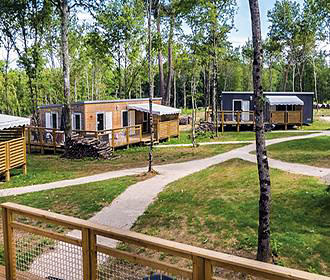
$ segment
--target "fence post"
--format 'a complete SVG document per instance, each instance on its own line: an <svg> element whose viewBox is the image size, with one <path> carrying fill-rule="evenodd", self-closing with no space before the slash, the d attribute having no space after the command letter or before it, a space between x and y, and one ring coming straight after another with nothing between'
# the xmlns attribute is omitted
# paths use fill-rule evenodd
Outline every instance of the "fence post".
<svg viewBox="0 0 330 280"><path fill-rule="evenodd" d="M44 154L44 129L39 128L38 131L39 129L39 133L41 148L41 154Z"/></svg>
<svg viewBox="0 0 330 280"><path fill-rule="evenodd" d="M90 272L91 263L90 256L90 233L88 228L83 228L82 231L82 245L83 271L83 279L85 280L89 280L90 278L91 273Z"/></svg>
<svg viewBox="0 0 330 280"><path fill-rule="evenodd" d="M56 154L56 131L54 128L52 131L53 142L54 150L54 154Z"/></svg>
<svg viewBox="0 0 330 280"><path fill-rule="evenodd" d="M24 163L22 167L23 171L23 175L27 175L27 161L26 152L26 148L25 137L24 137L22 142L23 148L22 146L23 150Z"/></svg>
<svg viewBox="0 0 330 280"><path fill-rule="evenodd" d="M240 113L238 110L237 115L237 132L241 131L240 130Z"/></svg>
<svg viewBox="0 0 330 280"><path fill-rule="evenodd" d="M4 234L3 239L4 237L4 255L5 259L6 279L9 280L16 280L16 257L15 242L14 238L13 229L11 225L13 219L12 212L12 211L6 208L2 208L3 233Z"/></svg>
<svg viewBox="0 0 330 280"><path fill-rule="evenodd" d="M130 128L126 127L126 136L127 148L129 148L129 129Z"/></svg>
<svg viewBox="0 0 330 280"><path fill-rule="evenodd" d="M114 130L111 131L112 135L112 140L111 138L112 142L112 147L114 150L115 144L115 140L114 136L115 138Z"/></svg>
<svg viewBox="0 0 330 280"><path fill-rule="evenodd" d="M93 230L89 230L89 243L90 261L90 280L96 280L97 278L97 247L96 249L97 240L95 232Z"/></svg>
<svg viewBox="0 0 330 280"><path fill-rule="evenodd" d="M6 164L6 169L5 178L6 182L10 181L10 143L6 143L5 146L5 151L6 155L5 160L6 158L5 166Z"/></svg>
<svg viewBox="0 0 330 280"><path fill-rule="evenodd" d="M206 280L205 277L205 261L203 258L195 256L193 256L193 280Z"/></svg>
<svg viewBox="0 0 330 280"><path fill-rule="evenodd" d="M139 125L140 135L140 144L141 146L142 138L142 125Z"/></svg>

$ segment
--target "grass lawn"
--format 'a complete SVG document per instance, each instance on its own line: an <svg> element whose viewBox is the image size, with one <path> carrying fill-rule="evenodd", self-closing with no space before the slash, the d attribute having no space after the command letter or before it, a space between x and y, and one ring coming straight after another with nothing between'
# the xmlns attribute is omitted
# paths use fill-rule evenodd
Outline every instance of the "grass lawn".
<svg viewBox="0 0 330 280"><path fill-rule="evenodd" d="M130 176L118 178L92 183L63 188L32 193L15 196L5 197L0 198L0 203L8 202L12 202L49 211L84 219L88 219L104 207L110 205L112 201L124 191L129 186L145 179L149 177L149 175L142 175L140 176ZM3 252L2 223L0 220L0 264L4 263ZM64 230L62 227L52 225L55 231L60 232Z"/></svg>
<svg viewBox="0 0 330 280"><path fill-rule="evenodd" d="M314 138L298 140L285 142L268 146L268 153L271 158L277 159L289 162L300 163L319 167L330 168L330 136L319 136Z"/></svg>
<svg viewBox="0 0 330 280"><path fill-rule="evenodd" d="M86 176L109 171L131 168L147 166L148 158L148 147L133 147L126 150L117 150L116 153L120 157L110 161L101 160L93 160L89 159L83 160L73 160L63 159L56 155L48 155L32 154L28 155L28 175L23 177L21 169L13 170L12 175L11 181L0 184L0 188L7 188L52 182L60 180L69 179ZM153 154L154 164L163 164L186 161L204 158L229 151L235 148L241 147L243 145L214 145L212 146L202 146L195 148L189 147L167 148L155 148Z"/></svg>
<svg viewBox="0 0 330 280"><path fill-rule="evenodd" d="M257 243L258 211L258 183L257 170L255 164L236 159L220 164L181 179L169 185L166 190L161 193L158 198L137 221L133 230L167 239L242 256L255 258ZM287 173L279 170L271 169L272 189L272 202L271 231L273 252L277 264L323 274L330 275L330 192L325 185L315 178ZM170 256L153 256L158 258L170 260Z"/></svg>
<svg viewBox="0 0 330 280"><path fill-rule="evenodd" d="M317 117L314 117L314 120L312 124L307 126L308 125L304 125L303 128L303 130L330 130L330 122L328 122L323 120L319 120L321 119Z"/></svg>
<svg viewBox="0 0 330 280"><path fill-rule="evenodd" d="M235 132L227 131L223 135L219 131L219 137L210 138L206 136L197 138L197 142L204 142L227 141L244 141L255 140L255 132L249 131ZM297 132L279 132L273 131L275 132L270 132L266 133L266 139L271 139L303 135L312 134L309 132L305 132L301 131ZM162 143L166 145L173 144L186 144L191 143L191 131L184 131L180 132L180 138L174 138L170 139L170 141Z"/></svg>

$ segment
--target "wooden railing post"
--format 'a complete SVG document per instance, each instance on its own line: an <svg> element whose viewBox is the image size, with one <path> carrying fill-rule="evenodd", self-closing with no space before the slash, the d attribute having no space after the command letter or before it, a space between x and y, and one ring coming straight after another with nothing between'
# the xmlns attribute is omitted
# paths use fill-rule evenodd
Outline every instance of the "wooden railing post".
<svg viewBox="0 0 330 280"><path fill-rule="evenodd" d="M5 170L6 168L5 174L5 178L6 182L10 181L10 145L11 144L7 143L5 145L5 167L6 165Z"/></svg>
<svg viewBox="0 0 330 280"><path fill-rule="evenodd" d="M202 258L197 256L193 256L193 280L206 280L205 277L205 260Z"/></svg>
<svg viewBox="0 0 330 280"><path fill-rule="evenodd" d="M90 258L89 256L90 264L90 280L96 280L97 278L97 246L96 248L97 242L97 238L95 233L94 230L89 230L89 248Z"/></svg>
<svg viewBox="0 0 330 280"><path fill-rule="evenodd" d="M4 246L5 267L6 271L6 279L9 280L16 280L16 255L15 242L13 229L11 225L13 218L12 211L6 208L2 208L2 213L3 230Z"/></svg>
<svg viewBox="0 0 330 280"><path fill-rule="evenodd" d="M89 229L85 228L83 228L82 231L82 245L83 271L83 279L85 280L89 280L90 278L91 273L90 272L91 265L90 254L90 234Z"/></svg>
<svg viewBox="0 0 330 280"><path fill-rule="evenodd" d="M240 113L241 112L237 111L237 132L241 131L240 130Z"/></svg>
<svg viewBox="0 0 330 280"><path fill-rule="evenodd" d="M114 150L115 144L115 137L114 130L111 131L112 139L111 138L112 142L112 147Z"/></svg>
<svg viewBox="0 0 330 280"><path fill-rule="evenodd" d="M139 125L139 128L140 132L139 130L140 134L139 132L140 136L140 144L142 141L142 125Z"/></svg>
<svg viewBox="0 0 330 280"><path fill-rule="evenodd" d="M22 141L22 142L23 153L24 163L22 167L23 171L23 175L27 175L27 162L26 149L25 136Z"/></svg>
<svg viewBox="0 0 330 280"><path fill-rule="evenodd" d="M53 144L54 150L54 154L56 154L56 130L54 129L52 130Z"/></svg>
<svg viewBox="0 0 330 280"><path fill-rule="evenodd" d="M126 127L126 135L127 149L129 146L129 137L130 137L129 133L129 129L130 128Z"/></svg>
<svg viewBox="0 0 330 280"><path fill-rule="evenodd" d="M40 140L41 150L41 154L44 154L44 129L40 128L38 129L39 133Z"/></svg>

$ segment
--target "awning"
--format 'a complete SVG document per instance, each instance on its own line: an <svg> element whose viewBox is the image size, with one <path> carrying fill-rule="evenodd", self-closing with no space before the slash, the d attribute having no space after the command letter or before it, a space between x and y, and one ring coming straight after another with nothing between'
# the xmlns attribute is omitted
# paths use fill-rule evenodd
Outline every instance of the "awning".
<svg viewBox="0 0 330 280"><path fill-rule="evenodd" d="M157 104L152 104L152 113L155 115L166 115L177 114L181 113L181 110L179 109L167 106L165 106ZM127 106L128 109L132 109L138 111L149 113L149 104L147 103L143 103L145 104L131 104Z"/></svg>
<svg viewBox="0 0 330 280"><path fill-rule="evenodd" d="M266 95L266 97L270 105L304 105L304 102L296 96L276 96L272 96Z"/></svg>
<svg viewBox="0 0 330 280"><path fill-rule="evenodd" d="M0 130L16 127L20 126L29 125L30 123L30 119L28 118L26 118L14 116L2 114L0 114Z"/></svg>

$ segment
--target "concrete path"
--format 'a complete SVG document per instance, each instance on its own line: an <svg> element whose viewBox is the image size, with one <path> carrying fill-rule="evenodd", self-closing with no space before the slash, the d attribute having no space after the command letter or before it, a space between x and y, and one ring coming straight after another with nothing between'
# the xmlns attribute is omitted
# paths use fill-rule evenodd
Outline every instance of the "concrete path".
<svg viewBox="0 0 330 280"><path fill-rule="evenodd" d="M254 141L250 141L246 140L248 141L231 141L213 142L204 142L198 143L196 144L200 146L209 145L218 145L235 144L249 144L254 143ZM180 147L191 147L194 145L190 144L170 144L168 145L156 145L153 147L158 148L163 148Z"/></svg>
<svg viewBox="0 0 330 280"><path fill-rule="evenodd" d="M256 162L255 155L249 154L256 149L254 143L249 145L218 155L209 158L180 163L161 165L153 167L160 173L150 179L130 186L108 206L103 209L90 219L92 222L117 228L126 229L130 229L138 218L156 198L159 193L170 183L216 164L235 158ZM58 241L53 250L41 255L31 263L30 272L43 277L53 276L62 279L81 279L82 275L81 250L75 246ZM320 168L297 164L287 163L270 159L269 163L271 167L294 173L320 177L330 175L330 169ZM109 178L119 174L132 175L145 170L145 168L130 170L121 171L125 173L113 172L109 172L104 174L92 176L84 178L80 178L80 184L96 177ZM320 135L320 134L307 135L268 140L267 145L279 143L291 140L297 140L315 137ZM118 241L102 237L98 239L98 243L110 247L116 247ZM81 231L75 230L68 233L69 236L81 238ZM324 132L322 135L330 135L330 132ZM50 267L50 263L55 265Z"/></svg>

